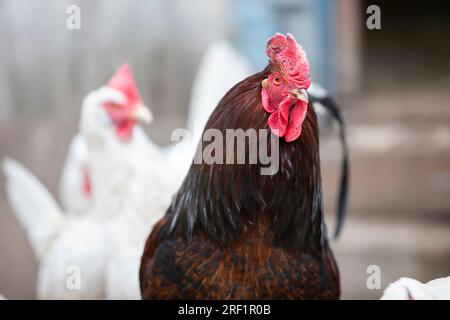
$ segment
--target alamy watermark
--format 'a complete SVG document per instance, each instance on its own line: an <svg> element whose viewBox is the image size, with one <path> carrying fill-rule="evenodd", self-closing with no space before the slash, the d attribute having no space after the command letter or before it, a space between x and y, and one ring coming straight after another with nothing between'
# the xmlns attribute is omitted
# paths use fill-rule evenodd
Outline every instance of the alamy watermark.
<svg viewBox="0 0 450 320"><path fill-rule="evenodd" d="M201 136L202 146L197 148L194 157L194 164L259 164L261 165L260 172L261 175L273 175L277 173L279 169L279 138L271 134L268 129L255 129L251 128L244 131L243 129L226 129L225 133L218 129L211 128L205 130ZM178 141L182 140L190 144L194 143L191 132L186 129L175 129L171 136L171 141Z"/></svg>
<svg viewBox="0 0 450 320"><path fill-rule="evenodd" d="M373 290L375 289L380 290L381 288L381 268L377 265L369 265L366 270L366 273L369 275L366 281L366 286L369 290Z"/></svg>
<svg viewBox="0 0 450 320"><path fill-rule="evenodd" d="M81 10L79 6L75 5L69 5L66 9L66 13L68 16L66 20L66 28L70 30L77 30L81 29Z"/></svg>
<svg viewBox="0 0 450 320"><path fill-rule="evenodd" d="M380 30L381 28L381 10L379 6L375 5L371 5L367 7L366 12L366 13L370 15L367 17L366 23L366 27L370 30Z"/></svg>
<svg viewBox="0 0 450 320"><path fill-rule="evenodd" d="M67 276L66 281L66 285L67 289L71 290L81 290L81 268L77 265L71 265L67 267L66 272Z"/></svg>

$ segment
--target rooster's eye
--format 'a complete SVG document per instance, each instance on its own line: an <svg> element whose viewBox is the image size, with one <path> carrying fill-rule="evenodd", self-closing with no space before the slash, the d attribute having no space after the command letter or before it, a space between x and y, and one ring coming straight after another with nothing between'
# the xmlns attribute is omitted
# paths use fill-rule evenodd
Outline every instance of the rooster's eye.
<svg viewBox="0 0 450 320"><path fill-rule="evenodd" d="M273 79L273 81L274 85L278 85L276 86L280 85L281 81L279 77L277 76L276 75Z"/></svg>

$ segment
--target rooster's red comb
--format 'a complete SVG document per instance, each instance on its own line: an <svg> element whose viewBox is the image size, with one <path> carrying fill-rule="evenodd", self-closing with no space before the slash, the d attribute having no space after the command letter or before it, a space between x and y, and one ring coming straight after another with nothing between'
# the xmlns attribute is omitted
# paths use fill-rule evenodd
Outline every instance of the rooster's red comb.
<svg viewBox="0 0 450 320"><path fill-rule="evenodd" d="M309 87L310 83L309 74L309 65L305 51L297 43L294 37L288 33L287 36L277 33L269 39L267 43L266 53L271 62L280 68L280 71L286 76L288 80L293 82L302 87Z"/></svg>
<svg viewBox="0 0 450 320"><path fill-rule="evenodd" d="M141 101L141 100L134 78L130 68L128 64L123 64L120 68L116 73L110 80L107 85L109 87L120 91L128 98L128 103L132 104L136 104Z"/></svg>

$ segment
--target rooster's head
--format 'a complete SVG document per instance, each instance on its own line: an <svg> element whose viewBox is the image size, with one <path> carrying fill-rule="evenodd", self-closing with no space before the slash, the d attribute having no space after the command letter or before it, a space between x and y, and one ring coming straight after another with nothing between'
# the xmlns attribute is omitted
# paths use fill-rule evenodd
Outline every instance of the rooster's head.
<svg viewBox="0 0 450 320"><path fill-rule="evenodd" d="M286 142L294 141L300 136L303 122L305 118L308 106L308 97L306 91L311 83L309 75L309 66L305 52L297 43L294 37L290 34L285 35L278 33L269 39L267 44L266 53L270 61L271 71L268 77L262 81L262 104L264 108L270 115L268 120L268 124L273 134L285 138Z"/></svg>

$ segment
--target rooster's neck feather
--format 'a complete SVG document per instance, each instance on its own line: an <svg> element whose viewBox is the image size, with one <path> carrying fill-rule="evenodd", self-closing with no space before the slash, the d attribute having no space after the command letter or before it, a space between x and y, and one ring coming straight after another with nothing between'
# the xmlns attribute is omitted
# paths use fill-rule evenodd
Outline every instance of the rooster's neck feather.
<svg viewBox="0 0 450 320"><path fill-rule="evenodd" d="M287 143L280 138L279 171L273 176L260 175L261 164L193 164L179 191L176 195L165 217L167 222L160 232L160 237L164 238L181 237L188 240L193 236L200 233L224 246L241 236L245 236L245 231L264 220L269 222L275 243L297 252L320 252L326 238L323 224L321 179L317 120L313 109L310 105L304 124L300 138L293 142ZM261 101L261 83L268 75L271 70L270 64L264 71L251 76L233 87L222 99L208 121L205 129L212 128L219 129L225 135L225 129L267 129L268 114L264 111ZM246 141L247 153L249 149Z"/></svg>

